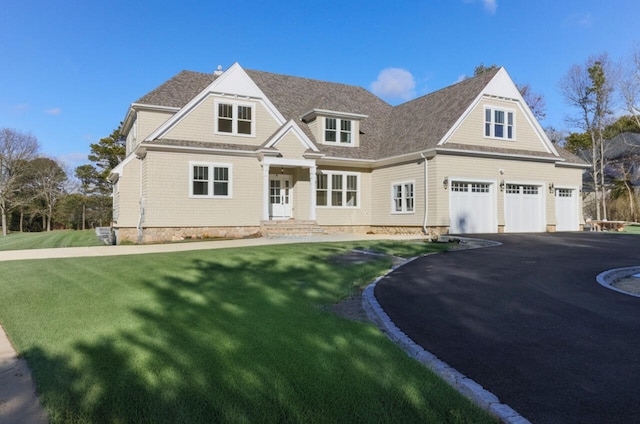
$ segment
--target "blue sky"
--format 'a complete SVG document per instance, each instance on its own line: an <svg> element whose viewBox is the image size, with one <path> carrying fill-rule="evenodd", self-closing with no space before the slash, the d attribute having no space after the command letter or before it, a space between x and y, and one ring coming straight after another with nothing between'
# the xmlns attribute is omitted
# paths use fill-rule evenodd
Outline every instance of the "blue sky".
<svg viewBox="0 0 640 424"><path fill-rule="evenodd" d="M505 66L514 81L530 84L534 92L544 94L548 115L541 125L567 129L564 118L571 113L558 91L558 82L572 64L583 64L589 56L606 52L616 61L629 56L635 44L640 42L640 3L636 0L526 0L320 1L174 1L114 0L102 2L68 0L63 2L23 0L4 2L0 16L0 125L36 135L45 155L60 159L71 168L86 162L89 145L110 134L125 116L128 105L184 69L211 73L220 64L226 69L236 61L246 68L358 85L373 91L392 104L435 91L473 73L478 64Z"/></svg>

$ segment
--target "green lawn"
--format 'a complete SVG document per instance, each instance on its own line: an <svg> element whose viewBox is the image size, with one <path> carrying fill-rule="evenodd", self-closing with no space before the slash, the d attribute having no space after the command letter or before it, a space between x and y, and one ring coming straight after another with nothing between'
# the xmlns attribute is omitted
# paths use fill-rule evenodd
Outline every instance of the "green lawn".
<svg viewBox="0 0 640 424"><path fill-rule="evenodd" d="M46 248L95 246L103 245L98 239L94 230L84 230L80 231L68 230L55 230L57 231L33 233L11 233L5 236L0 235L0 251L7 250L16 250Z"/></svg>
<svg viewBox="0 0 640 424"><path fill-rule="evenodd" d="M626 225L624 228L624 233L636 234L640 234L640 225Z"/></svg>
<svg viewBox="0 0 640 424"><path fill-rule="evenodd" d="M371 422L476 423L496 422L399 349L371 324L346 320L331 313L329 306L369 283L391 265L386 257L366 264L347 265L332 258L357 246L411 256L420 251L443 249L444 245L404 242L365 242L346 244L300 244L145 255L11 262L3 263L0 278L0 319L17 349L32 367L41 399L54 423L220 423L367 423Z"/></svg>

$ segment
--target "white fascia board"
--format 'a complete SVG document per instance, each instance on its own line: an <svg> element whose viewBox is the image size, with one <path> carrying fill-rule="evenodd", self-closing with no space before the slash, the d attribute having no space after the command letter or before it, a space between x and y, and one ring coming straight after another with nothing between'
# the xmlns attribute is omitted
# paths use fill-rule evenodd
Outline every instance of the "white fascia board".
<svg viewBox="0 0 640 424"><path fill-rule="evenodd" d="M176 113L181 109L177 107L144 104L138 103L132 103L129 108L126 114L122 124L120 128L122 133L126 135L131 127L135 121L136 117L138 111L142 110L153 111Z"/></svg>
<svg viewBox="0 0 640 424"><path fill-rule="evenodd" d="M575 168L587 169L591 168L591 165L587 164L579 164L567 162L558 162L556 165L560 167Z"/></svg>
<svg viewBox="0 0 640 424"><path fill-rule="evenodd" d="M303 120L306 118L312 118L318 115L325 116L340 118L345 118L355 120L360 120L368 118L368 115L345 112L334 111L321 109L312 109L300 115L300 119Z"/></svg>
<svg viewBox="0 0 640 424"><path fill-rule="evenodd" d="M307 149L311 149L315 152L319 152L319 150L306 135L296 123L292 119L284 125L274 134L269 142L263 147L271 148L276 146L288 132L293 132L294 134Z"/></svg>
<svg viewBox="0 0 640 424"><path fill-rule="evenodd" d="M258 153L252 150L241 150L207 147L179 146L170 145L150 144L142 143L137 150L142 148L145 152L148 151L169 151L180 152L217 154L231 156L243 156L256 157Z"/></svg>
<svg viewBox="0 0 640 424"><path fill-rule="evenodd" d="M520 160L522 159L530 161L545 162L564 162L565 160L561 158L541 157L532 155L518 154L480 151L474 150L462 150L443 148L437 148L437 153L442 154L449 154L463 156L468 156L491 157L501 159L516 159Z"/></svg>
<svg viewBox="0 0 640 424"><path fill-rule="evenodd" d="M298 167L308 168L316 166L316 160L308 159L289 159L278 157L272 157L264 157L262 160L263 165L275 166L279 166Z"/></svg>
<svg viewBox="0 0 640 424"><path fill-rule="evenodd" d="M445 134L442 138L437 144L437 146L441 146L445 144L453 134L462 124L467 118L475 107L479 104L484 94L481 92L460 116L452 126Z"/></svg>
<svg viewBox="0 0 640 424"><path fill-rule="evenodd" d="M254 99L262 101L266 108L278 121L281 125L285 123L285 119L266 96L253 81L240 65L236 62L190 101L173 116L148 136L144 141L150 141L160 137L182 120L190 112L210 95L215 94L240 98Z"/></svg>
<svg viewBox="0 0 640 424"><path fill-rule="evenodd" d="M383 167L392 165L397 164L405 163L409 161L419 160L423 160L425 158L432 158L436 153L436 149L430 149L426 150L416 151L411 153L389 157L377 160L374 167Z"/></svg>
<svg viewBox="0 0 640 424"><path fill-rule="evenodd" d="M318 164L328 166L346 166L366 168L373 168L376 163L375 160L360 159L356 159L336 157L326 157L318 159Z"/></svg>
<svg viewBox="0 0 640 424"><path fill-rule="evenodd" d="M126 158L110 171L108 178L110 181L114 181L113 177L117 176L118 178L122 176L124 172L124 167L130 162L137 157L134 153L133 153L126 157Z"/></svg>

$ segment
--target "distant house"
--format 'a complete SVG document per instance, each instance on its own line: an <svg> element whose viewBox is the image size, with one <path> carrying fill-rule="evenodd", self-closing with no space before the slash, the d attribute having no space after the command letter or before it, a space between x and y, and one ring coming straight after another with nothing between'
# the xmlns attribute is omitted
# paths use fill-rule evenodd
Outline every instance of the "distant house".
<svg viewBox="0 0 640 424"><path fill-rule="evenodd" d="M202 73L183 71L130 105L121 129L126 138L127 158L112 171L114 224L119 241L149 242L190 237L239 237L268 233L277 227L302 225L308 231L396 233L480 233L579 230L583 224L580 190L586 163L550 142L504 68L498 68L394 107L361 87L244 69L236 63L224 72Z"/></svg>

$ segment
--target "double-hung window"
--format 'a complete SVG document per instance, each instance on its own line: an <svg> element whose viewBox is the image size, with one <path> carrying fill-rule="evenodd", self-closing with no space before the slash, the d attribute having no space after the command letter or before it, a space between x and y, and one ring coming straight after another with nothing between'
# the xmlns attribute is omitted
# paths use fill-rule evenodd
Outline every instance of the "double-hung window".
<svg viewBox="0 0 640 424"><path fill-rule="evenodd" d="M511 140L515 139L515 112L512 110L506 110L487 107L485 110L485 131L484 133L485 137L497 138Z"/></svg>
<svg viewBox="0 0 640 424"><path fill-rule="evenodd" d="M404 182L402 183L395 183L392 187L392 213L414 213L414 182Z"/></svg>
<svg viewBox="0 0 640 424"><path fill-rule="evenodd" d="M253 136L255 132L254 111L254 106L250 104L245 104L222 100L216 101L216 119L215 132L219 134L240 135L244 135Z"/></svg>
<svg viewBox="0 0 640 424"><path fill-rule="evenodd" d="M190 196L198 198L231 198L232 192L231 188L232 178L232 164L190 163Z"/></svg>
<svg viewBox="0 0 640 424"><path fill-rule="evenodd" d="M325 118L325 137L324 139L325 143L332 143L346 145L352 144L353 136L352 131L353 125L351 120L334 118Z"/></svg>
<svg viewBox="0 0 640 424"><path fill-rule="evenodd" d="M325 172L317 175L316 182L316 206L341 207L359 207L359 175L350 173Z"/></svg>

